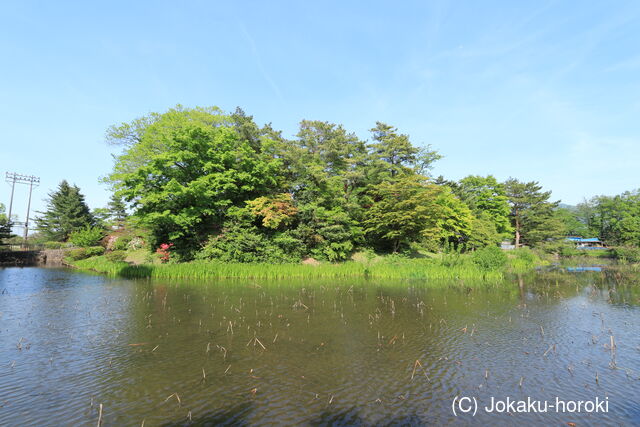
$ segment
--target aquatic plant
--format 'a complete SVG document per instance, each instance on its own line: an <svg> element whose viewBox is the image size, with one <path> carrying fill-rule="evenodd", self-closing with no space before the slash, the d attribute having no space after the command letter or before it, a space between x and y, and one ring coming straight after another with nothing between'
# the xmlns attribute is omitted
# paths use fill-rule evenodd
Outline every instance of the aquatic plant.
<svg viewBox="0 0 640 427"><path fill-rule="evenodd" d="M80 269L93 271L114 276L129 278L204 279L234 278L271 279L296 278L344 278L355 277L389 279L461 280L500 280L504 277L502 269L488 270L468 261L452 267L431 259L409 259L377 262L371 265L352 261L343 263L326 263L315 266L301 264L225 263L207 261L196 261L185 263L152 265L148 264L138 265L131 265L125 262L111 262L103 256L73 262L73 265Z"/></svg>

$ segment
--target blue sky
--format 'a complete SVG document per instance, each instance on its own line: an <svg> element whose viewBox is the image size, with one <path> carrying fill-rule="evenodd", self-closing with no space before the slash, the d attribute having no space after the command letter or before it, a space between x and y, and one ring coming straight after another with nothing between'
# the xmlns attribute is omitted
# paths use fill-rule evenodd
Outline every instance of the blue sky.
<svg viewBox="0 0 640 427"><path fill-rule="evenodd" d="M0 1L0 170L39 175L43 183L34 194L34 208L43 209L45 196L64 178L80 186L91 208L105 206L109 194L98 178L111 170L113 149L103 142L106 127L179 104L190 106L216 105L229 111L240 105L260 123L270 122L287 136L294 135L300 119L315 119L339 122L365 139L377 119L395 125L419 144L430 144L444 155L433 172L454 180L472 174L540 181L556 198L572 204L598 194L614 194L640 187L640 3L635 1L599 2L492 1L372 2L191 2L64 2ZM20 188L13 206L17 214L24 216L26 188ZM9 186L0 186L0 202L8 204Z"/></svg>

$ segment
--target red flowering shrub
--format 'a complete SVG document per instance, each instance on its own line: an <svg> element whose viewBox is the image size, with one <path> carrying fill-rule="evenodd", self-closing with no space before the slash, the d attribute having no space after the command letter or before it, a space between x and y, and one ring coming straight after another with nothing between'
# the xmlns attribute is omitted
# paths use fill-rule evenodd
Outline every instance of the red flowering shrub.
<svg viewBox="0 0 640 427"><path fill-rule="evenodd" d="M161 256L160 257L162 263L166 263L170 260L171 254L170 250L173 245L173 243L162 243L158 249L157 247L156 253Z"/></svg>

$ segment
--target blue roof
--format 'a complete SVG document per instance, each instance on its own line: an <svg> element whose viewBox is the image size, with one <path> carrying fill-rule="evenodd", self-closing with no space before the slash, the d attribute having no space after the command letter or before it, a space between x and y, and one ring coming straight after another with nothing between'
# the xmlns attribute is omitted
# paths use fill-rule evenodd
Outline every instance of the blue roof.
<svg viewBox="0 0 640 427"><path fill-rule="evenodd" d="M598 243L601 241L597 238L582 238L574 237L570 237L566 239L574 242L585 243Z"/></svg>

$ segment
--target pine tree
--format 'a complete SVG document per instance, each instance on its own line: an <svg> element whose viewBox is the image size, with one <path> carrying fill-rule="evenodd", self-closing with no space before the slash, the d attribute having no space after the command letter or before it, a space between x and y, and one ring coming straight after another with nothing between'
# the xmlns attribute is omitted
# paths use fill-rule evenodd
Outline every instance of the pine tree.
<svg viewBox="0 0 640 427"><path fill-rule="evenodd" d="M109 217L120 228L124 226L124 223L127 217L126 206L122 199L118 195L114 193L111 197L109 202L107 206Z"/></svg>
<svg viewBox="0 0 640 427"><path fill-rule="evenodd" d="M512 178L505 182L506 193L511 207L512 226L515 232L515 246L519 248L522 242L530 245L534 245L550 238L558 237L563 234L562 227L559 221L554 216L554 210L560 202L549 202L551 191L542 192L542 185L535 181L525 183Z"/></svg>
<svg viewBox="0 0 640 427"><path fill-rule="evenodd" d="M48 240L61 241L66 241L71 233L85 227L94 225L95 221L78 187L69 185L67 181L63 180L59 185L57 191L49 193L49 198L47 202L47 210L44 212L37 212L41 215L35 219L39 230Z"/></svg>

